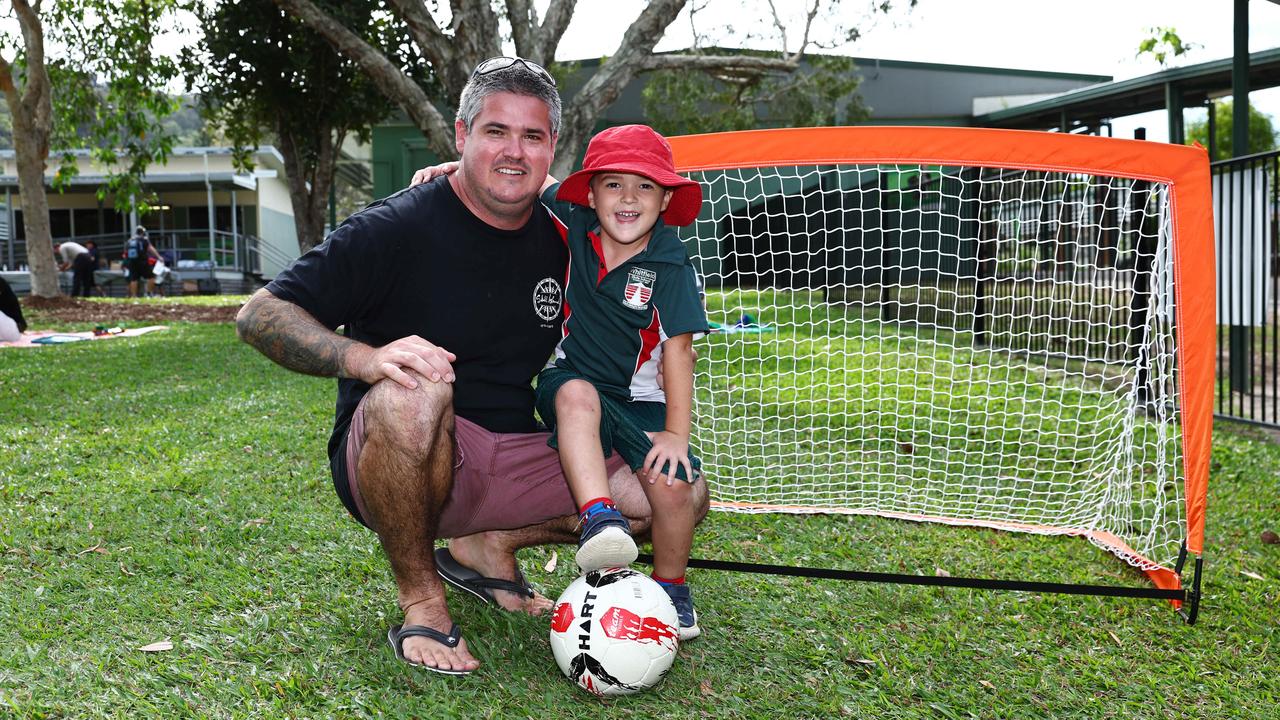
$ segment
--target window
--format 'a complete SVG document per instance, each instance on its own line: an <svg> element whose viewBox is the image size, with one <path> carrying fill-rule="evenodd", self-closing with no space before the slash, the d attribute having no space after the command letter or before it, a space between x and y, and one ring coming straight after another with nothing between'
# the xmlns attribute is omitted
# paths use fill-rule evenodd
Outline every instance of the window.
<svg viewBox="0 0 1280 720"><path fill-rule="evenodd" d="M81 237L99 235L102 231L100 221L102 212L97 208L83 208L73 210L74 228L74 236Z"/></svg>
<svg viewBox="0 0 1280 720"><path fill-rule="evenodd" d="M55 242L67 238L71 237L71 211L68 209L49 209L49 217L51 236Z"/></svg>

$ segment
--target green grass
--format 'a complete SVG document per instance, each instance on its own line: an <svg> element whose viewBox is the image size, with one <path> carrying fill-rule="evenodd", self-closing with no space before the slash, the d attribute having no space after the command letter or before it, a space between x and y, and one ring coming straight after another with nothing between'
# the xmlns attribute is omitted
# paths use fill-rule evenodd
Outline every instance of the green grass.
<svg viewBox="0 0 1280 720"><path fill-rule="evenodd" d="M1261 543L1261 530L1280 530L1280 446L1255 431L1223 425L1216 430L1210 491L1205 593L1199 624L1187 627L1161 602L808 580L694 570L704 637L684 646L674 670L656 691L602 704L564 681L549 655L546 620L503 614L452 594L452 610L485 667L470 679L443 678L396 663L383 634L397 618L393 583L373 536L348 518L333 494L323 453L333 409L333 382L284 372L236 341L230 325L179 325L144 337L26 350L0 350L0 692L0 717L159 718L501 717L980 718L1271 718L1280 699L1280 546ZM1140 585L1143 581L1114 558L1082 541L923 525L868 517L714 515L698 531L697 556L866 570ZM567 547L554 573L543 571L550 548L521 553L529 579L552 596L572 580ZM175 646L168 652L144 653L138 648L166 638Z"/></svg>
<svg viewBox="0 0 1280 720"><path fill-rule="evenodd" d="M1183 536L1179 441L1166 419L1141 417L1131 408L1135 368L1054 361L1052 368L1001 349L975 345L968 334L867 319L841 305L823 304L818 293L767 291L713 292L708 299L712 317L744 307L773 332L712 335L699 344L698 427L694 444L709 465L708 477L718 497L727 501L839 508L863 512L920 514L978 521L1008 521L1115 533L1146 558L1169 567L1175 563Z"/></svg>

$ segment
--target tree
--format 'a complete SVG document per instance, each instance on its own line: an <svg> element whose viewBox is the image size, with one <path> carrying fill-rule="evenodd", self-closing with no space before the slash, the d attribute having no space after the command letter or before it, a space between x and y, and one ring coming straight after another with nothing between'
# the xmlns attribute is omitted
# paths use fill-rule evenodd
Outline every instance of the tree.
<svg viewBox="0 0 1280 720"><path fill-rule="evenodd" d="M325 213L343 140L353 132L367 143L372 125L392 111L391 104L353 62L338 54L323 37L270 3L250 0L225 0L200 14L205 34L200 46L185 56L189 82L200 94L205 116L234 143L237 166L250 170L249 151L273 136L285 162L300 251L305 252L322 242L326 221ZM376 2L333 1L325 4L325 12L371 45L390 55L398 45L389 29L375 20Z"/></svg>
<svg viewBox="0 0 1280 720"><path fill-rule="evenodd" d="M416 83L397 64L311 0L273 0L325 37L343 54L356 62L390 100L399 105L425 136L430 148L441 157L455 156L453 128L438 106L454 108L472 69L481 59L502 54L504 30L520 56L549 67L572 17L577 0L550 0L540 20L531 0L507 0L501 5L491 0L450 0L448 11L424 0L387 0L394 18L402 24L439 84L435 92ZM762 27L774 29L767 36L780 50L772 55L745 53L717 54L704 52L653 54L653 48L690 0L651 0L627 29L619 45L566 104L553 174L566 175L600 116L638 74L661 70L714 72L717 78L749 78L769 74L790 75L796 72L809 50L829 44L844 44L856 38L856 30L842 24L841 0L806 0L802 15L783 21L776 9L801 7L768 1L770 19L759 22L737 3L727 3L724 8L748 28ZM877 12L888 12L894 4L889 0L874 3ZM707 7L709 2L693 2L691 18ZM749 41L762 41L766 37L750 31L743 36ZM917 0L904 0L913 7Z"/></svg>
<svg viewBox="0 0 1280 720"><path fill-rule="evenodd" d="M1248 147L1245 152L1235 153L1232 146L1233 126L1233 102L1224 100L1210 105L1210 112L1215 112L1215 134L1214 143L1215 155L1211 160L1227 159L1235 156L1269 151L1277 149L1277 133L1270 116L1249 105ZM1187 134L1187 143L1198 142L1204 147L1209 148L1207 119L1190 123Z"/></svg>
<svg viewBox="0 0 1280 720"><path fill-rule="evenodd" d="M806 64L794 73L744 76L691 73L671 70L654 73L643 91L643 105L646 116L657 130L667 135L706 133L767 127L806 127L852 123L868 116L868 111L855 93L860 80L854 73L854 61L846 57L809 55Z"/></svg>
<svg viewBox="0 0 1280 720"><path fill-rule="evenodd" d="M162 88L176 71L172 63L152 55L150 46L162 18L179 8L177 0L64 0L42 10L40 1L15 0L9 4L21 30L22 40L0 35L0 83L11 114L28 259L32 274L32 294L49 298L59 294L49 222L45 172L52 145L65 147L52 186L61 191L78 170L71 148L89 144L94 159L109 170L107 185L99 190L99 198L114 192L117 208L147 207L141 179L148 165L167 158L171 145L158 120L174 106ZM57 60L49 60L45 52L50 43L59 50Z"/></svg>
<svg viewBox="0 0 1280 720"><path fill-rule="evenodd" d="M1181 57L1200 47L1197 43L1184 41L1174 27L1150 27L1147 31L1148 36L1140 42L1135 57L1146 55L1152 56L1161 67L1167 67L1170 61Z"/></svg>
<svg viewBox="0 0 1280 720"><path fill-rule="evenodd" d="M59 294L55 261L51 252L41 252L38 248L51 247L51 236L44 179L45 162L48 157L53 126L52 85L44 55L44 32L38 0L34 6L23 0L14 0L11 4L20 26L24 45L13 56L7 56L9 48L0 54L0 88L4 92L12 118L14 143L23 212L24 231L28 248L28 260L32 273L32 293L38 296L51 297Z"/></svg>

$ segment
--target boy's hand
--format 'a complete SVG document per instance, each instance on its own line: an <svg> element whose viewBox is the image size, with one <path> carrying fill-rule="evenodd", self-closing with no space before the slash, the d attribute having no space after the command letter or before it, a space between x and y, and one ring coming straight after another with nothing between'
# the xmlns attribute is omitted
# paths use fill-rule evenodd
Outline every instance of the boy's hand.
<svg viewBox="0 0 1280 720"><path fill-rule="evenodd" d="M649 483L653 485L660 474L666 474L666 483L669 487L674 484L676 469L682 466L689 481L693 481L693 474L688 455L688 438L666 431L655 433L646 433L653 442L653 447L647 455L642 466L642 470Z"/></svg>
<svg viewBox="0 0 1280 720"><path fill-rule="evenodd" d="M455 173L460 166L460 163L456 161L451 161L420 169L415 172L411 181L411 186L422 184L442 175L449 175Z"/></svg>

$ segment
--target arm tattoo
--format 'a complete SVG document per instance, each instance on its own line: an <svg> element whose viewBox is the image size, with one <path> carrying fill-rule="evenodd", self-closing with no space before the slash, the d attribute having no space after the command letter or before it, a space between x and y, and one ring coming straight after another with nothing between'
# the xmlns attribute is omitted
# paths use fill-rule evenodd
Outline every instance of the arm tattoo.
<svg viewBox="0 0 1280 720"><path fill-rule="evenodd" d="M295 304L276 298L264 291L247 302L237 317L237 331L241 339L281 366L305 374L327 377L341 377L343 356L355 341L332 332Z"/></svg>

